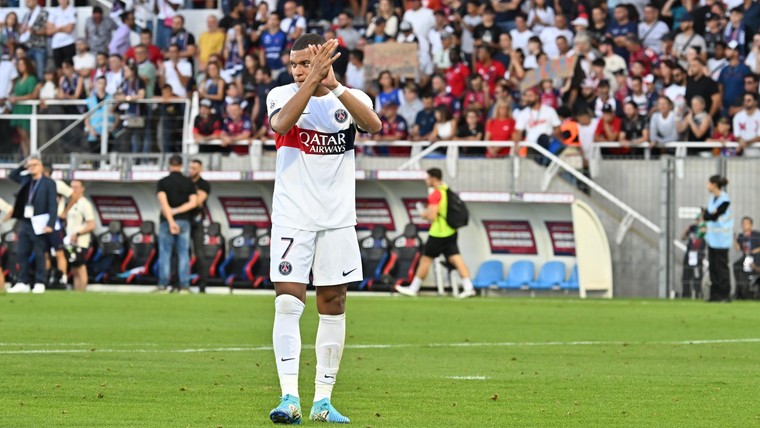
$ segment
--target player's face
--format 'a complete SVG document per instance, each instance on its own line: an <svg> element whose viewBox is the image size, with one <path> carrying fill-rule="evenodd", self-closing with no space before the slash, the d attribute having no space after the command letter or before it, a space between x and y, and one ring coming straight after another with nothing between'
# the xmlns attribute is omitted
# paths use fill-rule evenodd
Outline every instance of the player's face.
<svg viewBox="0 0 760 428"><path fill-rule="evenodd" d="M296 51L291 51L290 65L294 79L298 86L300 87L309 75L311 71L311 63L312 53L307 49Z"/></svg>

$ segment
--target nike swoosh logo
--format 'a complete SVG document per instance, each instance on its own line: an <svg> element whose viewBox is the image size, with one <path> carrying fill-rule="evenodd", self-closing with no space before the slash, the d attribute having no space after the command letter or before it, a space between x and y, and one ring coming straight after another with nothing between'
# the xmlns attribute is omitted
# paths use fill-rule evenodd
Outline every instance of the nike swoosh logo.
<svg viewBox="0 0 760 428"><path fill-rule="evenodd" d="M325 378L328 378L335 379L335 376L324 375Z"/></svg>
<svg viewBox="0 0 760 428"><path fill-rule="evenodd" d="M296 358L281 358L281 361L284 362L293 360Z"/></svg>
<svg viewBox="0 0 760 428"><path fill-rule="evenodd" d="M345 271L342 272L342 276L345 277L347 276L356 270L358 269L356 268L353 269L347 272Z"/></svg>
<svg viewBox="0 0 760 428"><path fill-rule="evenodd" d="M310 112L303 112L302 115L306 115L310 114Z"/></svg>

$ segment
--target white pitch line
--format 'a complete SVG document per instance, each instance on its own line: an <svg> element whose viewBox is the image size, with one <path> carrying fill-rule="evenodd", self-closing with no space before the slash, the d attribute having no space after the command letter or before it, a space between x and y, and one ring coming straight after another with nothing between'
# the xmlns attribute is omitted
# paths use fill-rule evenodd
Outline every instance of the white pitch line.
<svg viewBox="0 0 760 428"><path fill-rule="evenodd" d="M529 347L552 346L614 346L627 345L631 346L652 345L665 346L727 344L760 343L760 338L740 338L738 339L719 339L697 340L667 341L642 342L638 341L570 341L564 342L558 341L536 342L472 342L450 343L410 344L362 344L346 345L346 349L390 349L413 348L446 348L479 347ZM189 353L224 352L247 352L272 351L272 346L240 346L236 347L214 347L171 349L120 349L91 347L90 349L36 349L4 350L0 351L0 355L5 354L55 354L78 353ZM301 349L313 349L314 345L303 345ZM60 344L49 344L53 347Z"/></svg>
<svg viewBox="0 0 760 428"><path fill-rule="evenodd" d="M489 379L489 377L476 375L477 376L448 376L444 377L447 379L460 380L485 380Z"/></svg>

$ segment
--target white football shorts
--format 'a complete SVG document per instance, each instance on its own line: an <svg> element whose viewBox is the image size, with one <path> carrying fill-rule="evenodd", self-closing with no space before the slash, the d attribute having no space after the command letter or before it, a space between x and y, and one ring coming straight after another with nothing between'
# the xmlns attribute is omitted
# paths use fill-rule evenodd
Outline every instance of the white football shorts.
<svg viewBox="0 0 760 428"><path fill-rule="evenodd" d="M274 225L272 225L271 244L270 278L273 283L280 282L290 282L308 284L311 272L313 275L313 285L318 286L331 286L362 281L363 277L361 257L355 227L348 227L315 232Z"/></svg>

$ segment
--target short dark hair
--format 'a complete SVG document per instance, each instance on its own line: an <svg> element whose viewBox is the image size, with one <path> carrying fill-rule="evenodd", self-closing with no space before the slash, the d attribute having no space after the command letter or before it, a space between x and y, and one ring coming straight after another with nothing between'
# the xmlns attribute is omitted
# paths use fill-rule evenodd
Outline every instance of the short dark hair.
<svg viewBox="0 0 760 428"><path fill-rule="evenodd" d="M749 216L745 216L742 218L742 222L745 221L745 220L750 222L750 224L754 224L753 219Z"/></svg>
<svg viewBox="0 0 760 428"><path fill-rule="evenodd" d="M316 33L307 33L298 38L292 46L291 51L299 51L308 48L309 45L320 45L326 43L326 40L323 36Z"/></svg>
<svg viewBox="0 0 760 428"><path fill-rule="evenodd" d="M170 166L181 166L183 163L182 157L179 155L173 155L169 158L168 162Z"/></svg>
<svg viewBox="0 0 760 428"><path fill-rule="evenodd" d="M354 56L358 60L361 62L363 62L364 58L364 52L358 49L353 49L355 50L350 51L350 55Z"/></svg>
<svg viewBox="0 0 760 428"><path fill-rule="evenodd" d="M192 158L191 163L196 163L201 166L203 166L203 162L199 159L193 159Z"/></svg>
<svg viewBox="0 0 760 428"><path fill-rule="evenodd" d="M146 28L145 28L143 29L142 29L140 33L143 34L147 34L152 35L152 31L150 29Z"/></svg>
<svg viewBox="0 0 760 428"><path fill-rule="evenodd" d="M442 180L443 176L442 174L442 170L439 168L431 168L427 170L427 173L429 177L434 178L438 180Z"/></svg>

